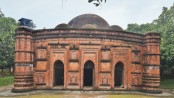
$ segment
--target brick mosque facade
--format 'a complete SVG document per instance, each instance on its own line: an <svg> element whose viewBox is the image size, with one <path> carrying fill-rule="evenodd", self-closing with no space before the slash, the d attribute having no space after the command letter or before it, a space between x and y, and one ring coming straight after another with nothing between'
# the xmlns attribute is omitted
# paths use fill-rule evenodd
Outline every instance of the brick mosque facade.
<svg viewBox="0 0 174 98"><path fill-rule="evenodd" d="M14 87L11 91L17 92L28 91L36 89L54 89L77 90L133 90L157 93L161 92L160 87L160 34L155 32L150 32L143 34L139 34L125 31L120 27L116 25L110 26L104 19L97 15L91 14L84 14L74 18L67 24L60 24L53 29L46 29L34 30L25 26L20 26L16 29L15 38L15 62L14 83Z"/></svg>

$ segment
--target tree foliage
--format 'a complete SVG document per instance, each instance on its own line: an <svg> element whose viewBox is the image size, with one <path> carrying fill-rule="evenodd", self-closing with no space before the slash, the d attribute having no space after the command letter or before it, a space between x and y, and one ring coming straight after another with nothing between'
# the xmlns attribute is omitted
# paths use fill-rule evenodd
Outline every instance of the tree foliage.
<svg viewBox="0 0 174 98"><path fill-rule="evenodd" d="M1 10L0 8L0 18L3 18L4 16L4 15Z"/></svg>
<svg viewBox="0 0 174 98"><path fill-rule="evenodd" d="M17 26L17 22L12 18L7 17L4 17L0 18L0 67L5 66L3 67L8 66L13 66L14 62L14 46L15 42L14 38L15 30Z"/></svg>
<svg viewBox="0 0 174 98"><path fill-rule="evenodd" d="M162 12L158 18L159 19L155 19L152 23L140 24L142 25L134 24L128 24L127 31L135 32L139 33L143 33L151 31L156 31L161 33L161 63L162 66L166 66L170 67L174 66L174 5L168 9L167 7L163 7L163 11Z"/></svg>
<svg viewBox="0 0 174 98"><path fill-rule="evenodd" d="M152 31L155 27L156 26L150 23L144 24L138 25L140 24L133 23L135 24L128 24L127 31L139 33L143 33L142 34L148 31Z"/></svg>
<svg viewBox="0 0 174 98"><path fill-rule="evenodd" d="M106 2L106 0L88 0L89 3L93 3L97 8L100 4L101 5L102 2Z"/></svg>

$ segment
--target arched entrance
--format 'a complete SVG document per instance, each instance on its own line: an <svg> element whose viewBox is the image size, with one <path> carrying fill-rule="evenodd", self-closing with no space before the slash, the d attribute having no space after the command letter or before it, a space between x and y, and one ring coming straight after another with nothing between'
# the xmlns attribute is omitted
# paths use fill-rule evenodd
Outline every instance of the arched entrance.
<svg viewBox="0 0 174 98"><path fill-rule="evenodd" d="M119 87L123 85L123 81L124 69L124 64L121 62L117 62L119 63L116 63L114 71L114 82L115 84L113 85Z"/></svg>
<svg viewBox="0 0 174 98"><path fill-rule="evenodd" d="M63 86L64 84L64 65L62 61L59 60L55 62L54 65L54 86Z"/></svg>
<svg viewBox="0 0 174 98"><path fill-rule="evenodd" d="M83 79L84 83L84 86L93 86L93 83L94 79L93 81L94 76L93 78L94 74L94 63L93 62L89 60L89 61L86 62L84 66L84 81Z"/></svg>

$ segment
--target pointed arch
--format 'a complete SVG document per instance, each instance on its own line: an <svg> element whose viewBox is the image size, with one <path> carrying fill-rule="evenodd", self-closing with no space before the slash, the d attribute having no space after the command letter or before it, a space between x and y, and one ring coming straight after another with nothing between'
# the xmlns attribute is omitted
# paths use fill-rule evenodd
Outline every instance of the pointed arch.
<svg viewBox="0 0 174 98"><path fill-rule="evenodd" d="M94 63L90 60L89 60L85 62L84 67L84 79L83 80L84 84L83 82L84 86L93 86L93 83L94 79L93 81L94 75Z"/></svg>
<svg viewBox="0 0 174 98"><path fill-rule="evenodd" d="M56 62L55 60L54 67L54 86L64 86L64 65L62 61L61 60L57 60Z"/></svg>
<svg viewBox="0 0 174 98"><path fill-rule="evenodd" d="M124 71L124 64L120 61L115 64L114 73L114 86L117 87L115 86L119 87L123 85L123 81Z"/></svg>

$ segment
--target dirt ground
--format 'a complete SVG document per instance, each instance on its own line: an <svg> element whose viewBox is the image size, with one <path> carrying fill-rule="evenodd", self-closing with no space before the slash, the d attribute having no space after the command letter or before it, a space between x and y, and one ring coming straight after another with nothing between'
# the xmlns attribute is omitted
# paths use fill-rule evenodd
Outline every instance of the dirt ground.
<svg viewBox="0 0 174 98"><path fill-rule="evenodd" d="M11 90L13 87L13 85L8 85L10 86L6 86L0 87L0 98L7 98L5 97L14 98L141 98L139 97L144 98L174 98L174 90L172 89L162 89L163 93L161 94L151 94L138 91L69 91L51 90L34 90L29 92L17 93L12 93Z"/></svg>

